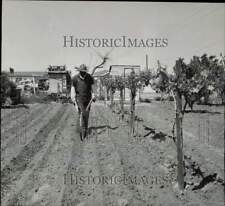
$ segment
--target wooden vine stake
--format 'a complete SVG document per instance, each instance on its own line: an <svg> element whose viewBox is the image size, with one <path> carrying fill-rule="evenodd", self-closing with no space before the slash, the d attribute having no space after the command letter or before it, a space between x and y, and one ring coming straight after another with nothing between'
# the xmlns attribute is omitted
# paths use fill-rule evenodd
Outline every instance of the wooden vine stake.
<svg viewBox="0 0 225 206"><path fill-rule="evenodd" d="M135 77L135 73L133 70L131 73L130 91L130 113L131 111L130 120L130 135L133 136L134 136L134 132L135 116L135 104L136 90Z"/></svg>
<svg viewBox="0 0 225 206"><path fill-rule="evenodd" d="M115 84L116 90L118 90L120 94L120 107L122 121L124 118L124 95L125 83L123 77L119 76L116 76L115 80Z"/></svg>
<svg viewBox="0 0 225 206"><path fill-rule="evenodd" d="M222 104L224 107L224 140L225 138L225 92L223 92L222 97ZM225 58L222 54L222 52L220 55L222 59L223 70L224 69L225 71ZM225 79L225 75L223 72L224 75L223 75Z"/></svg>
<svg viewBox="0 0 225 206"><path fill-rule="evenodd" d="M175 105L175 109L176 117L175 115L176 131L176 135L177 153L177 175L178 187L182 192L184 189L184 169L183 150L183 134L182 121L183 117L182 106L182 97L180 92L178 88L179 81L178 77L179 78L181 71L181 65L179 61L180 60L178 60L174 69L176 77L177 77L177 84L174 90Z"/></svg>
<svg viewBox="0 0 225 206"><path fill-rule="evenodd" d="M178 163L177 170L177 176L178 186L180 190L184 190L184 174L183 155L183 134L182 129L183 131L182 124L183 115L182 112L182 101L180 93L177 91L174 92L175 98L175 109L176 115L175 119L176 125L176 134L177 154L177 159Z"/></svg>
<svg viewBox="0 0 225 206"><path fill-rule="evenodd" d="M110 88L110 107L113 108L114 102L114 93L113 88Z"/></svg>
<svg viewBox="0 0 225 206"><path fill-rule="evenodd" d="M120 89L120 102L121 112L121 116L123 120L124 118L124 97L123 93L124 93L123 89Z"/></svg>
<svg viewBox="0 0 225 206"><path fill-rule="evenodd" d="M106 106L107 102L108 95L107 91L107 87L105 85L104 90L104 103Z"/></svg>

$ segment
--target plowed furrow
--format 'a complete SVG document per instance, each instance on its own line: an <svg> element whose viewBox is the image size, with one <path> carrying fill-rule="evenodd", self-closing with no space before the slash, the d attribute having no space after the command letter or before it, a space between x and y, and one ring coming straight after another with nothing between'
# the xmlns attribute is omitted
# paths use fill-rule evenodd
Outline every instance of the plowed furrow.
<svg viewBox="0 0 225 206"><path fill-rule="evenodd" d="M0 140L5 141L12 133L15 134L20 130L21 130L21 127L23 127L35 118L40 114L41 114L45 107L45 105L37 105L37 107L32 107L28 109L22 108L19 109L23 112L16 118L17 119L11 121L4 126L2 125L3 129L4 128L1 132L2 139ZM46 103L46 108L48 108L47 104Z"/></svg>
<svg viewBox="0 0 225 206"><path fill-rule="evenodd" d="M16 157L12 159L8 165L4 168L1 175L2 175L2 189L1 193L3 198L7 190L15 179L18 179L22 173L26 168L33 158L35 154L39 152L45 144L49 135L50 132L54 129L56 125L59 121L61 117L64 113L66 108L62 106L62 108L59 112L54 115L54 117L49 120L48 124L44 125L40 130L35 136L36 137L26 145L24 147L22 151Z"/></svg>
<svg viewBox="0 0 225 206"><path fill-rule="evenodd" d="M39 152L40 155L37 154L36 156L41 156L35 162L35 157L32 161L34 165L31 169L27 169L27 170L20 180L19 179L18 187L13 193L8 201L6 205L10 206L15 205L30 205L37 204L38 200L35 200L35 195L38 195L36 190L40 190L45 185L49 185L51 193L55 195L55 197L50 196L50 194L45 194L49 197L51 202L55 200L58 194L57 192L59 188L56 187L57 183L61 186L63 183L57 180L63 180L62 170L65 170L64 162L65 164L70 152L69 148L70 144L66 145L62 143L62 139L64 139L67 134L67 129L68 121L70 114L67 106L67 109L62 116L58 122L55 128L49 133L48 138L49 139L42 152ZM47 203L51 205L56 205L53 203ZM65 151L59 150L64 149Z"/></svg>
<svg viewBox="0 0 225 206"><path fill-rule="evenodd" d="M12 137L11 141L8 143L4 150L2 148L1 163L1 171L5 168L6 164L7 166L11 160L17 156L24 147L26 145L36 137L40 131L40 128L44 127L44 125L48 124L50 118L51 119L60 109L60 105L56 105L58 104L54 105L51 105L49 109L52 110L50 111L47 116L44 112L42 118L40 116L39 122L38 120L34 122L31 121L31 127L29 128L23 133L19 135L13 136Z"/></svg>
<svg viewBox="0 0 225 206"><path fill-rule="evenodd" d="M118 159L121 161L121 169L120 174L125 175L127 178L130 177L129 181L125 182L126 184L122 183L125 188L123 191L124 197L121 199L126 199L131 205L140 206L144 206L151 205L152 199L155 195L151 187L154 185L148 184L144 184L147 182L142 181L141 177L144 176L149 177L159 175L163 176L163 172L160 167L150 167L147 165L153 165L156 161L160 162L161 156L157 150L157 148L153 148L153 155L155 152L157 159L153 159L150 154L146 153L146 149L144 148L148 144L140 144L132 143L131 139L132 137L128 136L129 127L125 123L124 125L120 124L118 130L111 130L110 135L111 140L114 146L114 149L118 155ZM104 117L112 120L109 121L116 123L117 117L109 112L103 112L108 116ZM166 193L163 190L162 193Z"/></svg>
<svg viewBox="0 0 225 206"><path fill-rule="evenodd" d="M12 126L2 134L3 139L1 147L2 149L3 152L7 146L11 144L14 138L20 138L20 136L25 135L26 135L25 133L30 130L40 121L42 120L43 116L44 116L50 112L53 107L52 105L47 105L47 103L44 107L37 109L39 110L34 110L30 112L31 113L24 114L23 118L20 118L18 122ZM24 111L24 113L28 112L26 111Z"/></svg>
<svg viewBox="0 0 225 206"><path fill-rule="evenodd" d="M20 117L23 116L25 111L38 110L41 108L42 108L42 104L36 104L34 105L29 105L29 108L21 108L11 109L9 110L14 110L8 114L7 115L7 116L3 118L2 125L2 127L7 128L7 126L13 125L11 124L17 121L19 121Z"/></svg>
<svg viewBox="0 0 225 206"><path fill-rule="evenodd" d="M120 158L111 140L110 133L111 128L118 128L115 126L115 122L108 121L108 118L105 118L104 113L106 112L106 108L100 107L95 106L95 115L98 121L94 124L96 128L107 126L103 129L97 130L97 142L93 145L97 162L97 166L99 170L99 175L101 178L101 188L103 195L103 200L102 205L118 205L121 199L128 199L129 192L124 185L115 183L115 177L123 177L123 171L121 163ZM102 177L106 177L106 181L104 183ZM100 113L100 110L105 112ZM97 114L101 114L102 115L96 115ZM112 177L112 179L109 178Z"/></svg>
<svg viewBox="0 0 225 206"><path fill-rule="evenodd" d="M79 179L83 177L87 179L88 176L100 177L99 168L97 162L98 162L95 150L96 149L94 145L96 143L90 139L80 143L79 136L74 142L71 159L68 166L68 169L65 180L64 189L61 195L60 200L61 198L61 203L56 205L65 206L71 206L81 204L81 205L96 206L105 206L103 194L101 185L91 184L90 185L87 181L83 182ZM94 126L90 123L93 122L90 117L89 127ZM91 112L92 113L94 108L93 108Z"/></svg>
<svg viewBox="0 0 225 206"><path fill-rule="evenodd" d="M1 121L4 121L6 117L10 115L13 111L13 109L2 109L1 107Z"/></svg>

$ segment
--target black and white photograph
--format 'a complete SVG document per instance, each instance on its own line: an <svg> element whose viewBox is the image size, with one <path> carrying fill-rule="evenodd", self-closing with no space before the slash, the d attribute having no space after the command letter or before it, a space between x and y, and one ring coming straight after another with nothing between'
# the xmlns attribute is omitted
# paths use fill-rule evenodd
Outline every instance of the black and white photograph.
<svg viewBox="0 0 225 206"><path fill-rule="evenodd" d="M224 206L225 185L224 180L225 104L225 3L117 1L48 1L2 0L1 75L1 206Z"/></svg>

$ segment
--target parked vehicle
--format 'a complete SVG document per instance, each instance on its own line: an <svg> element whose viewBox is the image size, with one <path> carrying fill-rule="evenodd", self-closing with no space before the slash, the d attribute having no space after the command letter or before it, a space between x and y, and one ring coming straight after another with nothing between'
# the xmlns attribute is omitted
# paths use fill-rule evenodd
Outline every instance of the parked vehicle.
<svg viewBox="0 0 225 206"><path fill-rule="evenodd" d="M43 79L39 79L38 84L38 89L41 90L48 90L49 88L49 82L47 78Z"/></svg>

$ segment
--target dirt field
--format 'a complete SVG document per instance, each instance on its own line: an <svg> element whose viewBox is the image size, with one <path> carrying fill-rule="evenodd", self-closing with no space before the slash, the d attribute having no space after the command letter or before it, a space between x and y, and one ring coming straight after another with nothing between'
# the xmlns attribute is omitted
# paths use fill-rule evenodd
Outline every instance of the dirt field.
<svg viewBox="0 0 225 206"><path fill-rule="evenodd" d="M4 109L1 112L1 179L2 183L1 202L3 206L39 206L43 205L54 206L184 206L224 206L224 136L223 107L205 107L195 106L196 112L185 114L184 125L184 148L186 173L185 180L187 185L183 195L178 192L176 184L176 148L171 131L174 117L173 103L169 102L164 103L154 102L149 104L137 104L136 113L139 117L136 122L136 137L130 137L126 117L124 121L107 107L100 103L93 104L89 124L89 137L84 143L80 142L76 125L77 115L72 105L55 103L29 105L30 108ZM202 114L200 110L206 110Z"/></svg>

